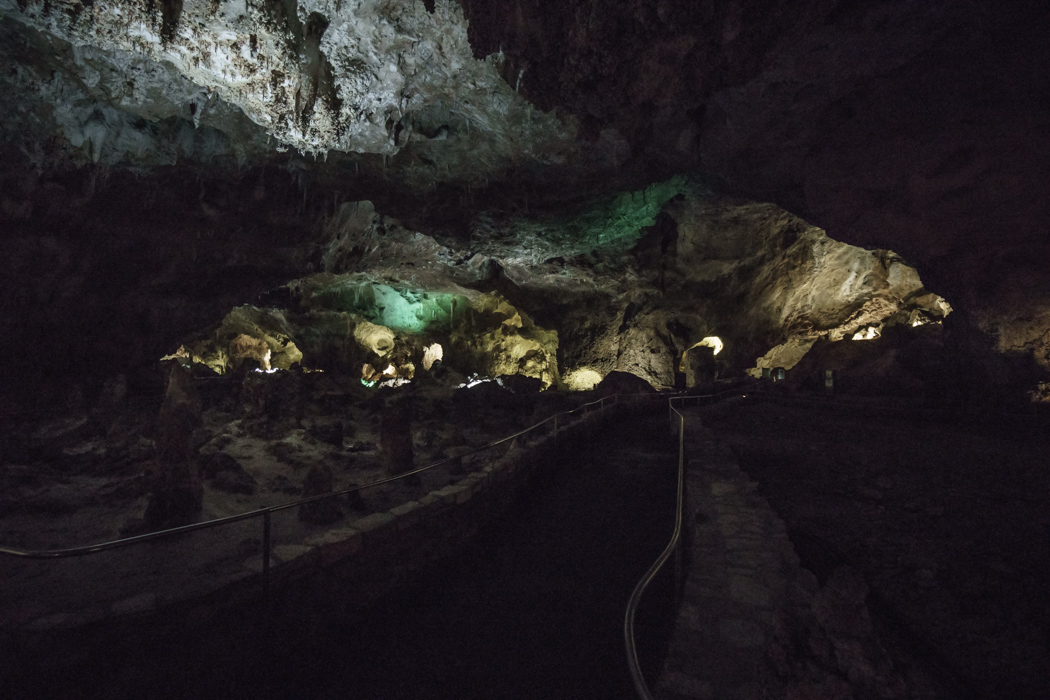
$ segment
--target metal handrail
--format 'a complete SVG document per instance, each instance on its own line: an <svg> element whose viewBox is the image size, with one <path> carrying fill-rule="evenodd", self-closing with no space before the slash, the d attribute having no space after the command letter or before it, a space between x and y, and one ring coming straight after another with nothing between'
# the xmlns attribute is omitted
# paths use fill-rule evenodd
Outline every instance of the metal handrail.
<svg viewBox="0 0 1050 700"><path fill-rule="evenodd" d="M815 394L804 395L769 392L762 395L764 400L777 402L869 410L891 411L901 413L915 413L931 415L952 416L959 412L946 407L935 407L920 405L884 405L854 401L848 399L856 397L831 396ZM1031 412L996 410L992 411L984 410L980 414L976 412L970 415L983 415L1009 419L1026 419L1040 416ZM884 396L880 397L863 397L891 401L894 397ZM1033 402L1032 407L1039 406Z"/></svg>
<svg viewBox="0 0 1050 700"><path fill-rule="evenodd" d="M579 406L571 410L560 412L520 431L486 444L407 472L336 492L327 493L229 516L86 546L49 550L23 550L0 546L0 554L24 558L39 559L74 557L115 549L134 544L199 530L215 528L227 524L266 515L313 502L341 496L406 478L492 448L513 440L553 421L557 431L557 419L561 416L569 416L595 405L604 411L606 399L616 399L620 394L615 394Z"/></svg>
<svg viewBox="0 0 1050 700"><path fill-rule="evenodd" d="M587 412L590 407L597 406L603 414L607 402L614 405L619 404L621 398L668 398L667 393L641 394L613 394L552 415L545 419L507 436L407 472L343 490L300 499L286 503L257 509L234 515L81 547L46 550L25 550L0 546L0 555L29 559L54 559L81 556L132 546L136 544L201 530L210 529L258 517L263 519L262 575L265 592L269 598L271 541L271 514L309 503L342 496L409 477L509 442L553 422L552 436L556 441L559 433L559 418ZM681 416L679 435L679 488L674 542L669 545L661 559L651 568L646 580L637 587L628 610L628 654L631 661L631 672L643 698L650 698L638 667L633 637L633 624L637 603L648 582L665 562L679 540L684 489L684 416L673 407L673 401L717 397L727 393L738 393L737 388L713 394L688 396L687 392L676 392L669 397L670 409ZM680 557L677 564L680 571Z"/></svg>
<svg viewBox="0 0 1050 700"><path fill-rule="evenodd" d="M654 700L646 682L639 663L634 634L634 626L637 610L645 590L673 554L675 555L675 576L676 598L681 579L682 556L681 551L681 537L685 492L685 453L684 449L685 429L685 415L673 406L676 400L683 403L689 399L696 399L698 403L701 399L713 398L717 401L729 394L740 394L738 387L706 395L676 395L667 400L672 423L676 414L678 418L678 455L677 490L675 508L675 527L669 542L635 587L629 599L624 618L624 638L629 670L638 697L644 700Z"/></svg>

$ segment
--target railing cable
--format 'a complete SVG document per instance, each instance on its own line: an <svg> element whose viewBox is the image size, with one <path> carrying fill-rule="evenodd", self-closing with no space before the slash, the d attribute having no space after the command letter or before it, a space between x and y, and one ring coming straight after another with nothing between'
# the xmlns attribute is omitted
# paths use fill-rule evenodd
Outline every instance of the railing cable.
<svg viewBox="0 0 1050 700"><path fill-rule="evenodd" d="M699 403L703 399L721 400L729 395L740 395L741 391L735 388L707 395L675 396L667 399L672 426L677 422L678 452L677 487L675 506L675 526L669 542L635 587L629 599L624 618L624 639L629 671L638 697L644 700L652 700L653 696L645 680L638 656L634 632L636 614L645 590L670 558L675 554L675 600L679 600L682 577L682 525L685 496L685 415L673 405L678 400L682 409L686 400L694 399Z"/></svg>
<svg viewBox="0 0 1050 700"><path fill-rule="evenodd" d="M490 449L509 442L532 432L549 423L553 423L553 433L556 439L559 432L558 418L587 412L588 408L596 406L604 413L605 402L614 403L617 395L611 395L558 413L510 435L416 469L339 491L317 495L282 504L260 508L238 514L86 546L49 550L24 550L0 545L0 555L37 559L62 558L86 555L199 530L209 529L240 521L263 516L264 520L264 540L269 540L269 533L265 531L269 521L269 514L314 502L342 496L403 479ZM264 570L267 558L264 553Z"/></svg>

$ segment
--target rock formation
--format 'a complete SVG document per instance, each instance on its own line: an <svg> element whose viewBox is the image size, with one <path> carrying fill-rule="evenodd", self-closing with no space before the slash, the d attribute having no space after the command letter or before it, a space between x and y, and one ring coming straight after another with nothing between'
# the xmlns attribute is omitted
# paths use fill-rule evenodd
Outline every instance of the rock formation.
<svg viewBox="0 0 1050 700"><path fill-rule="evenodd" d="M343 514L340 507L335 498L329 498L299 505L298 518L304 522L322 525L331 523L341 518ZM322 495L333 491L333 477L332 470L326 465L320 464L311 467L304 479L301 496L305 498Z"/></svg>
<svg viewBox="0 0 1050 700"><path fill-rule="evenodd" d="M552 385L622 370L669 387L683 349L710 334L724 338L729 368L791 365L819 338L876 331L909 315L936 322L948 311L930 291L962 310L950 323L983 332L1010 364L1008 383L1029 385L1049 372L1045 249L1046 114L1028 88L1045 71L1041 52L1011 52L1037 46L1046 18L1031 8L940 1L919 6L892 0L857 7L817 2L692 7L687 2L622 0L597 13L590 2L450 2L159 3L11 2L0 3L0 50L12 69L4 74L2 217L11 264L4 277L4 312L25 346L56 345L63 374L82 376L93 393L103 377L141 368L180 347L215 370L234 362L228 343L242 334L269 347L272 366L375 364L334 331L348 312L397 333L454 335L463 316L505 303L513 307L506 321L458 341L462 368L484 374L523 372ZM287 315L306 311L325 329L292 340ZM29 384L43 372L25 358L11 373ZM238 311L216 330L220 316L246 304L287 314ZM33 292L41 279L55 280L51 294Z"/></svg>
<svg viewBox="0 0 1050 700"><path fill-rule="evenodd" d="M391 475L396 475L413 469L414 455L411 427L412 418L410 400L403 398L392 398L387 401L382 410L380 417L380 447L387 473Z"/></svg>
<svg viewBox="0 0 1050 700"><path fill-rule="evenodd" d="M150 531L191 522L201 511L203 502L203 490L197 458L200 437L198 432L201 427L201 404L191 377L178 363L172 362L167 390L158 420L157 439L157 454L153 469L149 476L149 499L144 516L144 526Z"/></svg>

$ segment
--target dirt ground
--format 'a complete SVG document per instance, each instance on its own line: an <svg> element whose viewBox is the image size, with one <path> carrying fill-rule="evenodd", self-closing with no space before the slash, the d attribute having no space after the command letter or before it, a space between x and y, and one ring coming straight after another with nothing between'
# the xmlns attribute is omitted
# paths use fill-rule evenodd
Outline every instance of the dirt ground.
<svg viewBox="0 0 1050 700"><path fill-rule="evenodd" d="M565 407L557 396L517 395L488 383L468 390L438 385L389 390L366 390L345 378L316 375L301 377L290 388L288 377L252 377L254 394L239 382L199 382L203 425L198 439L205 500L197 520L207 520L299 500L310 468L321 465L331 471L335 492L388 477L380 447L379 426L384 402L395 394L411 395L414 462L419 467L469 450L512 433ZM126 536L145 510L149 496L148 472L155 455L158 401L128 401L107 415L89 412L4 421L0 459L0 532L5 546L33 549L76 547ZM348 514L388 509L459 478L444 466L408 480L368 489L357 499L339 505ZM463 473L480 468L487 457L483 453L457 466Z"/></svg>
<svg viewBox="0 0 1050 700"><path fill-rule="evenodd" d="M210 520L300 500L319 472L328 475L333 492L369 484L390 476L381 446L380 428L384 407L393 399L410 402L414 466L419 467L489 444L583 400L578 396L514 393L491 382L471 388L457 388L456 382L367 391L355 378L284 374L198 384L201 425L192 437L203 488L203 506L191 521ZM157 400L131 396L107 409L0 421L0 545L28 549L71 549L145 532L144 518L151 496L151 470L155 468L160 418ZM249 519L171 539L84 557L56 560L0 557L0 580L6 581L0 605L0 627L38 624L73 625L107 614L109 607L152 594L163 600L192 597L257 573L261 568L262 520ZM273 517L272 542L277 560L296 556L304 540L372 513L383 512L459 480L511 449L504 445L429 470L421 474L322 502L324 514L306 517L301 507L280 511Z"/></svg>
<svg viewBox="0 0 1050 700"><path fill-rule="evenodd" d="M867 604L883 646L906 677L935 679L932 684L915 683L911 697L984 698L1045 698L1050 685L1050 424L1046 417L925 412L883 402L787 402L731 401L707 410L704 423L733 448L740 462L787 524L789 535L804 564L823 583L837 567L850 566L863 576L869 589Z"/></svg>

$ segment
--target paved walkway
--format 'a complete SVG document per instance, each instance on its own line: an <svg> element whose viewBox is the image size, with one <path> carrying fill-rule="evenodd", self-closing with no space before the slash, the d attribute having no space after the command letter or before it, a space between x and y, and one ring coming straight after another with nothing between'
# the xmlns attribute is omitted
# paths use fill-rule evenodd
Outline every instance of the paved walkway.
<svg viewBox="0 0 1050 700"><path fill-rule="evenodd" d="M687 505L685 516L689 568L678 618L657 691L661 700L708 699L726 700L763 698L766 672L766 646L774 634L776 611L791 599L800 575L799 561L786 534L784 524L739 467L732 453L699 425L699 418L692 415L686 429Z"/></svg>

